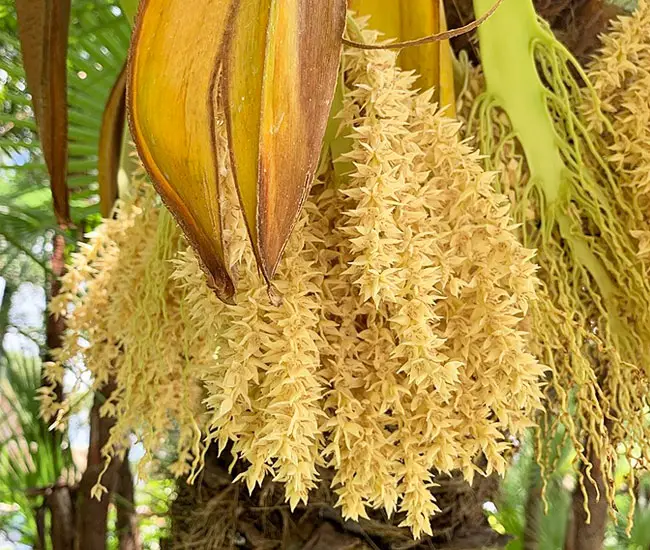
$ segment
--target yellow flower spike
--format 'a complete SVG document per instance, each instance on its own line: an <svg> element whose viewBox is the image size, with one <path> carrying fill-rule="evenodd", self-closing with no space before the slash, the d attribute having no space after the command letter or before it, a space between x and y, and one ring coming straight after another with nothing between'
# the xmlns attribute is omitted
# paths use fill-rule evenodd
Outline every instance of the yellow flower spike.
<svg viewBox="0 0 650 550"><path fill-rule="evenodd" d="M589 66L589 74L602 105L603 110L611 121L612 133L605 134L603 122L589 105L586 106L588 122L595 131L607 136L607 149L602 153L611 162L623 184L621 189L625 194L625 200L638 206L643 215L642 223L631 220L629 225L636 227L630 232L638 242L638 255L646 261L650 256L650 54L650 3L646 0L640 0L637 8L632 15L621 18L614 22L611 31L603 36L603 47L600 53Z"/></svg>
<svg viewBox="0 0 650 550"><path fill-rule="evenodd" d="M194 255L188 250L175 261L174 281L185 294L184 302L191 311L186 335L198 342L191 347L194 361L199 363L207 395L206 402L210 415L208 438L217 442L221 449L232 440L232 454L249 462L251 466L240 476L251 491L269 474L284 484L287 501L293 506L307 499L308 493L316 484L324 414L320 405L324 382L319 375L320 364L317 325L320 315L319 295L323 274L315 264L323 237L322 223L307 223L307 211L313 216L318 212L310 200L306 202L303 216L290 240L278 270L278 290L284 298L279 306L271 304L263 277L259 274L254 253L248 239L243 213L239 205L227 155L220 154L222 173L227 174L224 183L224 211L229 213L224 225L224 234L228 243L228 260L231 271L239 273L236 305L225 305L209 295ZM228 151L223 124L217 123L219 153Z"/></svg>
<svg viewBox="0 0 650 550"><path fill-rule="evenodd" d="M492 189L493 174L482 172L478 153L459 140L460 124L444 116L431 101L431 92L418 94L413 89L413 77L397 68L393 51L346 51L347 93L343 120L354 141L347 158L356 168L337 190L339 218L327 247L335 253L325 279L323 329L327 342L320 355L333 389L326 398L328 444L323 452L337 472L333 482L345 517L361 518L367 507L397 508L406 514L405 523L417 537L426 532L436 506L429 489L431 471L461 470L470 481L478 470L473 461L485 448L489 459L485 469L502 472L507 433L518 433L530 425L529 416L540 407L541 393L538 382L545 370L527 350L522 318L535 297L535 266L531 261L532 251L522 248L513 234L506 201ZM366 30L361 38L372 43L376 34Z"/></svg>

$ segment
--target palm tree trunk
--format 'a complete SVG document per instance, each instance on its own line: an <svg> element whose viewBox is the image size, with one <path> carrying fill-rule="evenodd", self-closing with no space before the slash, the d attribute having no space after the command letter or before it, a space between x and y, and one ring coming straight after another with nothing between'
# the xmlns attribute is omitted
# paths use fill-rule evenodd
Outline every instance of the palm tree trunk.
<svg viewBox="0 0 650 550"><path fill-rule="evenodd" d="M61 484L55 483L51 493L46 498L46 504L51 513L50 536L53 550L73 550L75 537L73 500L69 489L65 483ZM49 301L60 293L61 279L65 272L65 237L58 232L53 239L53 251L51 259L51 268ZM65 324L64 318L48 314L46 321L46 347L44 353L44 362L51 360L50 351L61 347ZM55 445L60 446L62 442L62 434L57 430L52 430L50 435L54 440ZM59 403L63 400L63 389L60 385L55 390ZM56 464L57 471L61 470L63 464Z"/></svg>
<svg viewBox="0 0 650 550"><path fill-rule="evenodd" d="M102 405L115 389L115 384L109 381L102 389L96 393L90 416L90 437L87 467L81 479L77 501L77 537L75 549L80 550L106 550L107 522L108 510L111 498L111 494L115 489L121 462L116 457L112 460L107 470L102 477L102 484L108 491L103 493L100 499L92 498L91 492L97 481L98 477L104 466L104 460L101 451L108 440L110 431L116 421L112 417L100 417L100 409Z"/></svg>
<svg viewBox="0 0 650 550"><path fill-rule="evenodd" d="M35 519L37 531L37 538L35 542L35 550L46 550L47 546L46 541L45 516L46 510L44 506L39 506L35 511Z"/></svg>
<svg viewBox="0 0 650 550"><path fill-rule="evenodd" d="M441 509L432 519L432 535L414 542L410 530L398 527L401 517L388 518L381 512L371 512L371 517L357 522L346 520L335 506L336 497L331 491L333 471L321 470L321 485L310 497L310 503L292 511L284 498L284 487L269 480L250 494L242 481L233 482L245 466L237 463L231 470L232 458L226 450L220 458L215 447L205 454L205 468L192 486L182 479L177 482L177 496L171 507L171 525L170 540L161 541L161 548L172 549L191 548L213 550L240 545L253 548L339 549L400 548L414 550L430 548L456 550L475 548L502 548L510 541L510 537L501 536L490 527L483 509L484 502L493 500L498 488L498 481L495 476L476 478L474 486L470 487L460 476L440 476L432 490Z"/></svg>
<svg viewBox="0 0 650 550"><path fill-rule="evenodd" d="M565 541L565 550L598 550L603 548L607 518L607 502L605 496L605 483L600 461L597 456L590 451L588 458L593 467L590 473L595 483L591 482L587 476L587 467L584 463L581 467L581 472L584 477L587 496L587 504L590 515L590 521L587 525L587 515L585 511L585 501L584 496L580 488L576 488L573 495L572 512Z"/></svg>
<svg viewBox="0 0 650 550"><path fill-rule="evenodd" d="M51 267L49 297L48 303L59 294L61 287L61 278L65 272L65 238L62 234L58 233L53 237L53 251L51 259ZM65 330L65 321L63 316L57 316L49 314L46 320L46 347L44 351L44 360L47 361L51 360L50 351L61 347L63 334ZM58 400L62 399L62 389L59 385L56 390Z"/></svg>
<svg viewBox="0 0 650 550"><path fill-rule="evenodd" d="M119 542L119 550L140 550L141 546L139 540L137 521L137 516L135 508L134 493L134 485L127 454L121 465L119 473L115 495L115 501L117 512L116 528Z"/></svg>
<svg viewBox="0 0 650 550"><path fill-rule="evenodd" d="M46 499L47 505L51 513L51 544L53 550L72 550L74 547L74 516L73 499L69 487L65 485L54 487Z"/></svg>

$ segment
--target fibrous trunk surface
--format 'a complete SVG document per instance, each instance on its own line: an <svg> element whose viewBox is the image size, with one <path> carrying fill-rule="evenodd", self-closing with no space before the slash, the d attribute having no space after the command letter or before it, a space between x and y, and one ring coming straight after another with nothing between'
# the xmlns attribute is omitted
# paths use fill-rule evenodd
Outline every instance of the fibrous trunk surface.
<svg viewBox="0 0 650 550"><path fill-rule="evenodd" d="M390 519L382 512L371 513L370 518L359 522L345 521L335 507L336 497L330 490L331 474L324 470L320 486L310 497L309 506L300 506L292 513L284 500L284 492L281 486L272 482L266 483L251 496L242 484L232 482L239 472L237 467L229 474L230 456L217 457L214 451L207 456L205 471L193 486L179 480L177 497L172 507L172 522L171 537L163 546L168 550L179 550L183 548L200 548L206 550L218 550L233 547L254 550L268 549L333 550L392 549L397 548L422 549L434 547L438 549L499 548L507 541L490 528L483 510L483 504L494 497L499 482L495 477L477 478L472 488L459 477L437 478L438 486L432 488L441 511L432 518L433 536L414 541L409 529L397 527L402 518L399 514Z"/></svg>

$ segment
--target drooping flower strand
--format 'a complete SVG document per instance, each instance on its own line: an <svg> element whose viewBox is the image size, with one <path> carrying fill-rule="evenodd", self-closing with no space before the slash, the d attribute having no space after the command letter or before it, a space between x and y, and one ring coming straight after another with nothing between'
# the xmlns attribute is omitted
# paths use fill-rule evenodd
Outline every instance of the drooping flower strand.
<svg viewBox="0 0 650 550"><path fill-rule="evenodd" d="M167 212L161 208L153 190L142 183L129 201L119 206L113 219L105 221L80 248L62 281L62 292L51 305L53 311L66 316L66 332L63 347L55 352L55 362L47 366L47 375L52 382L61 383L65 364L80 356L93 377L92 389L98 389L110 381L116 388L101 409L101 414L117 419L103 452L107 466L111 456L120 453L130 445L130 434L134 433L141 439L148 454L160 448L168 433L177 431L177 459L172 469L177 476L187 473L200 445L200 427L197 421L201 416L200 398L201 392L186 351L179 343L184 327L182 306L169 281L172 267L168 262L178 248L179 232ZM48 396L44 396L43 409L49 417L59 417L68 410L70 403L54 404Z"/></svg>
<svg viewBox="0 0 650 550"><path fill-rule="evenodd" d="M338 191L342 216L327 248L337 250L325 285L326 339L329 345L322 354L333 389L327 401L331 442L326 451L336 472L340 501L348 517L363 516L365 505L393 510L399 506L416 535L429 529L428 517L436 509L429 489L433 469L444 472L461 468L470 481L476 471L475 459L484 453L488 460L487 470L504 470L505 433L518 431L530 424L527 418L539 405L541 394L537 381L544 370L526 350L526 340L519 326L536 290L532 254L516 242L509 218L507 201L491 189L492 174L483 173L476 153L458 139L459 124L445 117L431 102L430 92L419 95L410 89L413 76L398 70L391 52L352 52L344 59L349 89L344 116L354 143L347 160L354 161L355 171Z"/></svg>
<svg viewBox="0 0 650 550"><path fill-rule="evenodd" d="M631 456L635 442L641 442L643 456L650 457L645 424L646 365L650 356L650 285L635 237L645 226L639 200L626 192L626 179L604 146L616 123L596 73L586 74L545 24L537 19L528 0L506 4L509 10L526 10L530 50L514 52L523 75L528 75L516 93L519 99L502 91L510 86L494 69L506 59L493 54L501 35L496 29L482 33L483 69L493 68L492 78L469 86L468 135L476 134L488 168L500 170L499 186L512 200L514 218L524 245L536 249L542 286L531 310L531 350L551 368L552 377L546 391L550 403L545 423L549 433L563 431L577 452L576 464L587 465L578 472L579 488L586 495L585 476L590 477L591 457L598 457L605 482L607 503L614 507L614 475L619 449ZM553 437L537 448L543 469L552 468L557 453L552 453ZM617 65L625 48L615 38L609 66ZM620 78L615 70L612 75L602 76L608 82ZM620 73L626 73L630 64L622 61Z"/></svg>
<svg viewBox="0 0 650 550"><path fill-rule="evenodd" d="M316 263L321 243L315 224L309 223L309 212L316 209L309 203L288 245L277 275L274 293L282 297L280 304L275 303L256 267L227 163L223 161L222 172L225 193L223 211L230 213L225 225L231 272L237 275L237 292L235 305L224 305L210 295L190 249L180 255L173 278L184 288L191 318L198 324L212 318L211 334L205 336L211 344L211 365L200 373L207 392L206 404L211 413L207 439L218 441L221 450L231 440L233 454L247 462L250 466L242 476L251 490L269 474L285 484L286 496L292 507L307 500L308 492L316 486L324 414L320 404L325 382L320 374L319 336L316 330L320 314L320 290L324 276ZM221 147L227 152L223 126L219 126ZM219 156L227 160L227 153Z"/></svg>

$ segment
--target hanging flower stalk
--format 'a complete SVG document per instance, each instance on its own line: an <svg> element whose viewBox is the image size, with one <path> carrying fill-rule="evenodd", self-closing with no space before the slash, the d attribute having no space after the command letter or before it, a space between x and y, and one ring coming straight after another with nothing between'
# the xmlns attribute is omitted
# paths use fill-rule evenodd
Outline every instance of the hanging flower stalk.
<svg viewBox="0 0 650 550"><path fill-rule="evenodd" d="M183 290L190 312L186 335L193 350L196 340L203 340L209 345L202 360L208 362L201 374L207 393L205 403L211 412L207 439L217 441L221 451L231 441L233 454L251 465L242 476L251 491L269 474L285 484L286 496L292 507L307 500L308 492L315 487L318 478L316 466L323 463L319 456L323 436L321 428L324 416L320 402L325 391L325 381L320 372L318 321L321 315L321 288L324 274L318 261L323 239L313 203L307 202L306 210L287 246L286 259L279 265L276 291L282 298L280 302L270 296L263 277L257 269L255 256L249 242L244 217L239 207L230 170L225 162L223 172L226 210L229 214L225 226L230 271L237 274L237 292L234 306L226 305L212 295L198 266L194 253L189 249L178 256L173 278ZM220 150L227 151L225 134L221 131Z"/></svg>
<svg viewBox="0 0 650 550"><path fill-rule="evenodd" d="M531 253L518 244L511 230L506 199L492 191L493 174L481 171L477 154L458 140L459 124L445 117L431 101L431 91L419 95L412 90L414 75L396 70L394 52L350 52L346 56L346 68L351 88L343 118L352 129L353 147L348 157L358 169L339 192L342 215L333 233L334 263L325 284L331 298L325 302L330 328L324 363L333 388L327 403L330 410L331 442L328 449L340 488L337 492L345 509L362 515L364 504L406 513L405 523L417 534L428 531L428 516L437 509L428 486L436 480L431 472L461 470L470 483L478 469L474 460L483 453L487 459L486 473L503 472L506 463L502 455L509 446L506 433L518 433L529 424L528 416L539 405L540 393L537 383L543 369L526 350L520 323L534 296L535 281ZM366 33L367 42L376 37Z"/></svg>
<svg viewBox="0 0 650 550"><path fill-rule="evenodd" d="M578 460L586 465L585 476L590 477L588 454L598 457L606 480L607 500L613 506L613 486L618 444L622 444L631 459L633 442L647 442L643 416L646 386L646 366L650 351L650 285L644 264L638 259L634 227L643 218L639 202L627 200L622 185L603 152L602 138L590 128L579 106L588 104L592 123L612 132L592 82L568 51L555 38L546 24L538 19L530 0L505 0L498 12L478 29L485 89L476 99L470 117L469 133L476 132L488 168L501 168L500 189L512 199L514 220L521 225L520 234L525 246L536 249L543 285L531 310L531 347L540 359L551 367L552 378L546 392L552 403L549 429L553 430L562 423L577 452ZM487 0L474 0L475 9L480 15L489 7ZM585 480L581 470L579 481L584 495ZM650 450L642 443L642 455L647 457Z"/></svg>

